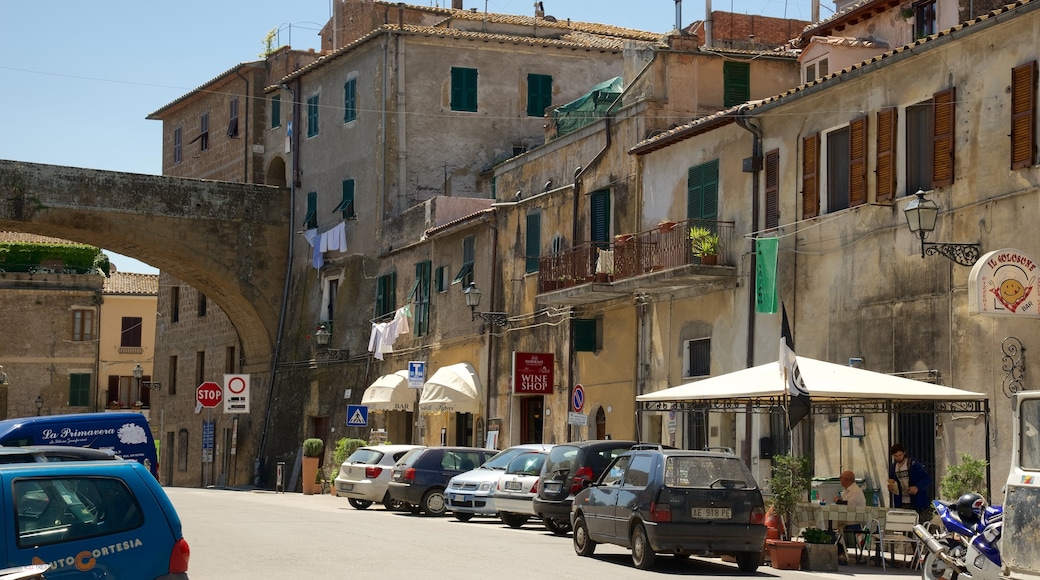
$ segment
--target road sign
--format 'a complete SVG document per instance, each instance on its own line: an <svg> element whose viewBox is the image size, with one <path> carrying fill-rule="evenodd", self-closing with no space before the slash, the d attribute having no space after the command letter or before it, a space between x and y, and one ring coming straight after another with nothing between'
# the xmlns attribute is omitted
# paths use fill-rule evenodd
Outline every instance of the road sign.
<svg viewBox="0 0 1040 580"><path fill-rule="evenodd" d="M583 387L581 384L576 384L573 390L572 397L572 410L577 413L580 413L583 409L585 399L585 395Z"/></svg>
<svg viewBox="0 0 1040 580"><path fill-rule="evenodd" d="M224 383L225 395L223 401L224 413L249 413L250 374L224 374Z"/></svg>
<svg viewBox="0 0 1040 580"><path fill-rule="evenodd" d="M347 410L347 426L356 427L362 427L367 426L368 407L363 405L348 405Z"/></svg>
<svg viewBox="0 0 1040 580"><path fill-rule="evenodd" d="M568 412L568 425L587 426L588 422L588 416L584 414L575 412Z"/></svg>
<svg viewBox="0 0 1040 580"><path fill-rule="evenodd" d="M198 404L205 408L213 408L219 406L223 399L223 394L221 386L214 382L204 382L197 387L196 393L196 397Z"/></svg>
<svg viewBox="0 0 1040 580"><path fill-rule="evenodd" d="M408 388L419 389L423 388L425 381L425 361L410 361L408 364Z"/></svg>

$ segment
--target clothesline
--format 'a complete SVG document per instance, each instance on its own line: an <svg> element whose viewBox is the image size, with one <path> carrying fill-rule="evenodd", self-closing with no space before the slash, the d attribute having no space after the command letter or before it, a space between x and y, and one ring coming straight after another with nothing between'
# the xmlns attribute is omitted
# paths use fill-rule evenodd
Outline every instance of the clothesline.
<svg viewBox="0 0 1040 580"><path fill-rule="evenodd" d="M312 248L312 266L316 269L320 269L324 264L324 252L331 251L347 252L347 247L345 233L345 221L340 223L321 233L316 228L307 230L304 235L306 239Z"/></svg>
<svg viewBox="0 0 1040 580"><path fill-rule="evenodd" d="M379 319L374 319L372 325L372 332L369 345L368 352L374 353L374 357L378 360L384 360L384 354L393 352L393 344L399 335L411 333L408 319L411 315L409 304L394 311L394 319L389 322L374 322Z"/></svg>

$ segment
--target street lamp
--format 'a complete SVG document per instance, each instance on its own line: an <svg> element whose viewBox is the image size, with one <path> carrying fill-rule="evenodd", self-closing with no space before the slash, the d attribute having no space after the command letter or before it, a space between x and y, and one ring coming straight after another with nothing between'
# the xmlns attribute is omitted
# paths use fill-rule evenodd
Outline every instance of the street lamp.
<svg viewBox="0 0 1040 580"><path fill-rule="evenodd" d="M331 361L341 361L349 359L349 349L338 349L329 347L331 336L331 332L328 331L325 324L321 324L318 329L314 334L315 342L318 347L316 359L324 362Z"/></svg>
<svg viewBox="0 0 1040 580"><path fill-rule="evenodd" d="M978 261L981 253L979 244L930 243L924 241L928 234L934 231L940 206L933 200L927 199L923 190L917 190L915 198L908 203L904 211L908 226L911 232L920 238L921 244L921 253L922 259L927 255L941 255L961 265L972 266Z"/></svg>
<svg viewBox="0 0 1040 580"><path fill-rule="evenodd" d="M468 287L464 290L464 294L466 305L471 309L471 320L481 319L484 322L502 327L506 327L510 325L507 313L499 312L478 312L474 309L479 306L482 295L482 293L477 287L475 282L471 282Z"/></svg>
<svg viewBox="0 0 1040 580"><path fill-rule="evenodd" d="M322 324L315 333L314 336L316 343L319 347L328 347L330 342L331 334L326 328L324 324Z"/></svg>
<svg viewBox="0 0 1040 580"><path fill-rule="evenodd" d="M40 416L44 402L42 395L38 395L35 401L35 405L37 412L37 416Z"/></svg>

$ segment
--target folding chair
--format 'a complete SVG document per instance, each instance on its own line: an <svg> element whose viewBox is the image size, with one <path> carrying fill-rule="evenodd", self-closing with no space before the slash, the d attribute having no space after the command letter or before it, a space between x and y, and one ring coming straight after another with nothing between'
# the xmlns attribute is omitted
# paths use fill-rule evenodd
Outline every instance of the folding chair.
<svg viewBox="0 0 1040 580"><path fill-rule="evenodd" d="M873 520L871 526L877 532L872 534L874 547L882 562L883 569L886 569L885 545L889 546L894 561L896 554L896 546L901 546L905 564L906 547L913 546L913 558L911 567L916 568L920 563L920 553L921 547L918 539L913 532L913 527L918 521L918 513L912 510L905 510L893 509L887 511L885 517L885 525L881 526L879 520Z"/></svg>

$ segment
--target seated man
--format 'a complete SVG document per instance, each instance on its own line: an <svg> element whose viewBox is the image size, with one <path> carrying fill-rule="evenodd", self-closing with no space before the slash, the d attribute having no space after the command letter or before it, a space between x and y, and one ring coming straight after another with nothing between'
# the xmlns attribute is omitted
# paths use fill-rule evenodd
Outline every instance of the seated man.
<svg viewBox="0 0 1040 580"><path fill-rule="evenodd" d="M841 472L839 480L843 489L840 494L833 497L836 504L845 504L851 507L866 507L866 501L864 493L855 481L855 474L850 470ZM851 538L858 552L862 545L863 527L861 523L843 525L842 535L846 548ZM839 553L839 560L847 562L847 556Z"/></svg>

